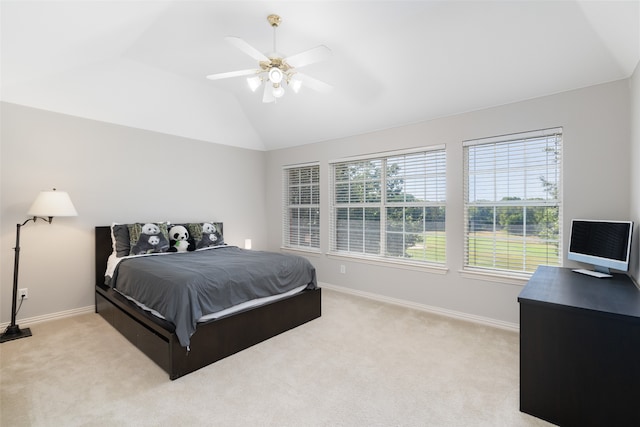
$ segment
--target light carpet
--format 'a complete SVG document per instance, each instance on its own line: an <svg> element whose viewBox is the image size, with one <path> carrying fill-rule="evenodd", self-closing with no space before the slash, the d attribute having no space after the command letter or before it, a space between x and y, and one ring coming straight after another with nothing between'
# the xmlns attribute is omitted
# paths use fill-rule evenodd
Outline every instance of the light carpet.
<svg viewBox="0 0 640 427"><path fill-rule="evenodd" d="M322 317L174 381L170 381L167 374L134 347L97 314L88 314L31 325L33 336L0 345L0 425L5 426L329 426L545 426L551 425L519 411L519 341L517 333L475 324L324 289Z"/></svg>

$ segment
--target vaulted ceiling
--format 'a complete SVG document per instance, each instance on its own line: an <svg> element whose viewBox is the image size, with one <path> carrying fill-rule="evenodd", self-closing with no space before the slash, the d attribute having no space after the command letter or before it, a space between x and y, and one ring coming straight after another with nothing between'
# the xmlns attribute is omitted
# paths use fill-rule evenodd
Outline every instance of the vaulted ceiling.
<svg viewBox="0 0 640 427"><path fill-rule="evenodd" d="M630 77L640 59L640 1L312 1L1 1L1 100L82 117L218 143L259 150L269 150L349 136L579 88ZM323 44L333 51L329 60L307 66L302 71L335 87L330 93L319 93L305 88L296 95L290 90L274 104L262 104L262 94L250 92L244 77L214 81L206 80L205 75L256 67L254 59L223 40L226 35L238 36L264 53L272 51L273 31L265 17L276 12L283 20L276 33L278 51L286 56Z"/></svg>

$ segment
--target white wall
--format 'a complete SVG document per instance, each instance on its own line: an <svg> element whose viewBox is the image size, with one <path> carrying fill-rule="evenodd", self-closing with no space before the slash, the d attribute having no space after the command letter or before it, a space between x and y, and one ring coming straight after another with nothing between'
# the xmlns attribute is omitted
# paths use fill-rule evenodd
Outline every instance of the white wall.
<svg viewBox="0 0 640 427"><path fill-rule="evenodd" d="M639 260L640 254L640 237L640 168L637 166L640 165L640 62L636 67L635 72L629 80L630 102L630 139L631 143L629 160L631 173L631 185L630 198L631 208L630 213L631 217L635 222L636 227L634 235L632 264L630 268L631 273L638 283L640 276L640 264Z"/></svg>
<svg viewBox="0 0 640 427"><path fill-rule="evenodd" d="M174 222L185 221L216 220L224 223L225 241L243 246L245 238L252 238L254 249L266 246L266 219L263 214L265 201L265 152L230 147L54 113L6 103L1 103L0 176L0 323L9 322L16 225L28 219L26 213L39 191L55 187L68 192L80 216L73 218L56 218L52 224L30 222L22 228L19 287L29 288L29 296L18 316L19 321L94 305L94 226L122 222L170 220Z"/></svg>
<svg viewBox="0 0 640 427"><path fill-rule="evenodd" d="M277 249L281 243L281 171L283 165L317 161L321 164L321 249L324 254L328 249L328 161L354 155L446 143L447 159L447 263L450 271L444 275L362 263L348 259L329 258L325 255L309 256L318 269L319 280L332 285L468 314L516 325L519 319L517 297L523 286L464 277L460 273L463 263L463 193L462 144L463 140L562 126L564 130L564 220L564 240L568 240L568 225L572 217L626 219L630 214L629 111L629 96L628 81L624 80L527 101L348 138L275 151L267 152L267 209L269 228L269 249ZM340 263L346 265L346 274L339 274Z"/></svg>

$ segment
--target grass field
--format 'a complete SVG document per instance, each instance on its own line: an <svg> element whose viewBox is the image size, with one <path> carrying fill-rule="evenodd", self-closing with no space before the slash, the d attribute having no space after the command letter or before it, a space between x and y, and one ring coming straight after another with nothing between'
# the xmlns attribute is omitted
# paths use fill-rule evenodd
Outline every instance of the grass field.
<svg viewBox="0 0 640 427"><path fill-rule="evenodd" d="M533 272L539 264L559 265L557 244L553 242L548 242L534 236L525 238L517 235L510 235L505 232L499 232L495 234L488 232L474 234L469 241L469 250L468 261L470 266L496 268L512 270ZM445 256L446 246L444 234L427 234L425 244L421 243L406 250L407 254L413 259L435 262L445 262Z"/></svg>
<svg viewBox="0 0 640 427"><path fill-rule="evenodd" d="M438 233L434 232L426 235L425 241L418 244L406 250L407 255L412 259L424 261L443 263L446 261L446 241L444 233L440 232Z"/></svg>

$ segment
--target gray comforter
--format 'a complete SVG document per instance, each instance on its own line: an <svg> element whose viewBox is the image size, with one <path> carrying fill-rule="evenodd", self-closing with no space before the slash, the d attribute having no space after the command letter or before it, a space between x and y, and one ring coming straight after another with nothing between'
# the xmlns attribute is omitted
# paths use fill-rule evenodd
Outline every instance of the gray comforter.
<svg viewBox="0 0 640 427"><path fill-rule="evenodd" d="M209 250L122 259L117 266L111 280L111 286L158 312L175 325L175 332L182 346L188 347L191 335L196 331L197 320L201 317L253 299L271 296L286 292L303 285L314 289L317 285L315 269L307 259L295 255L239 249L234 246L221 246Z"/></svg>

